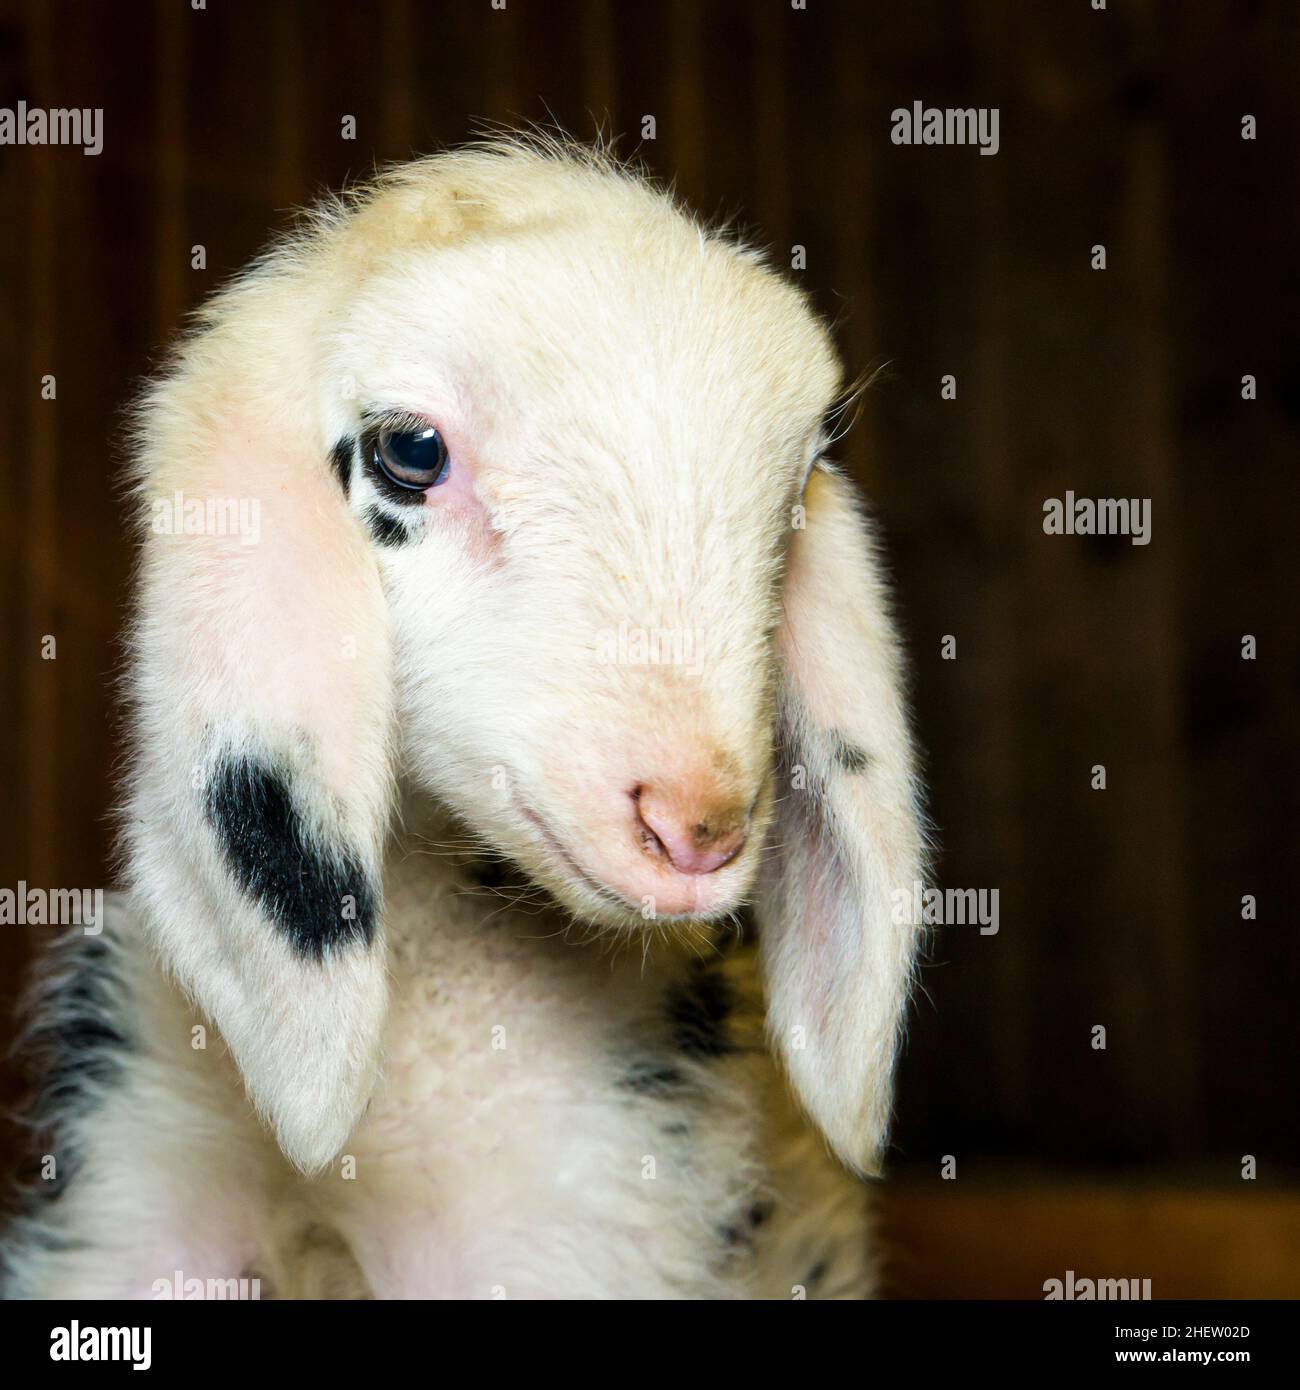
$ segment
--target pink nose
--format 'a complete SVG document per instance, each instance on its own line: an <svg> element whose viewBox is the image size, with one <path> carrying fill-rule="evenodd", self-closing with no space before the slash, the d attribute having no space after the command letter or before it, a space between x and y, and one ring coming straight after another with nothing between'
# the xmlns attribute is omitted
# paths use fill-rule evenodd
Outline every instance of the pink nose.
<svg viewBox="0 0 1300 1390"><path fill-rule="evenodd" d="M650 852L664 856L679 872L699 875L712 873L733 859L744 845L747 834L747 814L733 805L707 805L644 786L633 790L642 842Z"/></svg>

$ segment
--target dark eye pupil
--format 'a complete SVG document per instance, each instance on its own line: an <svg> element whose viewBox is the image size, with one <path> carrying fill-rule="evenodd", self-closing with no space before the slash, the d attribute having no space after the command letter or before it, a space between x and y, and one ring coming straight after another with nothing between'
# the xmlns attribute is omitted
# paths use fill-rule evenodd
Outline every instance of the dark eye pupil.
<svg viewBox="0 0 1300 1390"><path fill-rule="evenodd" d="M449 463L446 446L439 432L432 427L422 431L380 431L375 444L377 461L386 474L400 486L421 490L445 481Z"/></svg>

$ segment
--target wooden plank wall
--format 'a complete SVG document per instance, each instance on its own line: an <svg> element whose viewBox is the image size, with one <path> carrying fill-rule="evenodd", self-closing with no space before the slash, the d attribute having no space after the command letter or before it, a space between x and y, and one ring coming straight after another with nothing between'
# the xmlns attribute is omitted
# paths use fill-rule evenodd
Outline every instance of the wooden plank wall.
<svg viewBox="0 0 1300 1390"><path fill-rule="evenodd" d="M1120 1279L1148 1280L1151 1299L1300 1299L1300 1193L1236 1183L1236 1190L1085 1183L1047 1185L1003 1179L994 1183L947 1183L938 1191L932 1182L891 1182L883 1195L879 1237L885 1251L884 1286L891 1298L1043 1299L1048 1279Z"/></svg>
<svg viewBox="0 0 1300 1390"><path fill-rule="evenodd" d="M908 642L944 883L1000 891L1000 933L953 930L936 938L902 1071L897 1161L933 1178L944 1153L975 1174L1013 1158L1060 1170L1199 1166L1226 1182L1252 1152L1266 1181L1296 1174L1297 1045L1297 564L1300 277L1297 272L1300 9L1284 0L1029 5L1013 0L897 4L574 0L385 0L363 5L225 0L103 4L0 2L0 104L104 107L105 152L0 148L0 884L85 885L108 881L117 645L130 566L116 485L122 407L188 309L254 252L287 208L378 163L466 137L476 121L557 120L580 135L602 121L633 146L645 115L658 125L642 156L706 213L736 214L787 263L792 243L808 248L803 283L837 324L850 372L886 365L843 452L879 512ZM1152 545L1044 536L1041 503L1065 493L1153 499ZM913 103L1000 108L1000 154L890 144L890 110ZM5 1018L35 937L0 928L0 1010ZM1242 894L1258 896L1259 921L1241 921ZM1259 660L1240 659L1241 634L1257 635ZM1258 400L1241 400L1242 374L1258 377ZM1107 245L1108 269L1090 269L1092 244ZM957 376L957 400L939 399L943 374ZM1259 120L1257 141L1239 138L1245 113ZM207 270L189 269L193 244L207 247ZM44 374L56 375L57 401L40 400ZM344 114L357 117L356 142L339 138ZM43 635L57 637L57 660L40 659ZM940 659L943 635L957 637L957 660ZM1105 793L1088 783L1096 763L1109 772ZM1108 1028L1107 1051L1089 1045L1096 1024Z"/></svg>

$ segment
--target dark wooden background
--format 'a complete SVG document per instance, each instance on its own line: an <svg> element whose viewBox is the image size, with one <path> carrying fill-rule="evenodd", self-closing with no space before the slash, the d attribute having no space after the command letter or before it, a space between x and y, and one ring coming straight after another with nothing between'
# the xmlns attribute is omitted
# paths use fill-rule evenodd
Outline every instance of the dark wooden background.
<svg viewBox="0 0 1300 1390"><path fill-rule="evenodd" d="M18 3L0 2L0 105L103 106L105 152L0 148L0 885L79 886L108 882L115 734L113 676L131 559L115 487L121 409L189 308L251 255L292 205L382 162L465 138L477 120L555 120L585 136L601 116L631 150L647 113L658 129L640 154L705 212L737 213L787 262L792 243L808 248L803 280L833 317L850 370L889 363L843 452L881 515L913 666L943 883L1001 891L1000 934L956 930L935 940L902 1071L896 1164L929 1174L951 1153L963 1171L1175 1173L1239 1187L1240 1155L1257 1155L1262 1181L1285 1182L1299 1171L1295 848L1298 842L1297 425L1300 421L1300 5L1243 0L990 3L678 3L540 0L346 3ZM1151 497L1155 538L1149 546L1043 535L1042 501L1064 494ZM889 111L914 102L1001 108L1001 153L891 145ZM20 975L42 932L0 927L0 1010L6 1029ZM1092 764L1107 765L1109 789L1090 790ZM1240 659L1242 634L1258 637L1258 661ZM957 376L958 400L940 400L942 374ZM1258 377L1258 400L1240 399L1242 374ZM1244 893L1257 895L1258 921L1240 919ZM192 244L207 247L207 271L190 270ZM39 398L44 374L57 375L57 402ZM1096 242L1107 245L1109 269L1089 269ZM39 659L44 634L57 636L57 661ZM939 658L944 634L957 636L958 660ZM1258 118L1258 140L1240 139L1245 113ZM1109 1030L1105 1053L1089 1046L1094 1024Z"/></svg>

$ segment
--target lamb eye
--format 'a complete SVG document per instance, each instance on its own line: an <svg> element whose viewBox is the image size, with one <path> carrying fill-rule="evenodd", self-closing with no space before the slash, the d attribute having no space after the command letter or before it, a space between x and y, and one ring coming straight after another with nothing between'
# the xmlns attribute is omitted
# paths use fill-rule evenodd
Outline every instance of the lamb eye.
<svg viewBox="0 0 1300 1390"><path fill-rule="evenodd" d="M449 455L444 440L437 430L431 427L421 431L380 431L375 442L375 458L380 468L398 486L414 490L423 490L445 481L449 470Z"/></svg>

